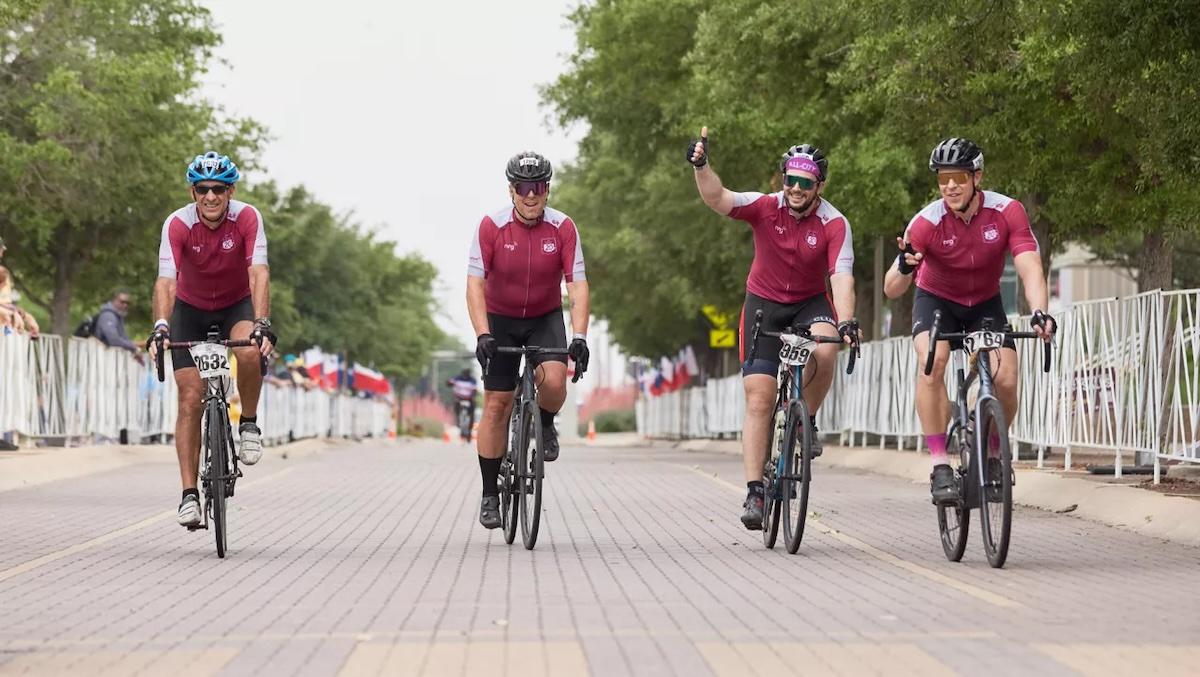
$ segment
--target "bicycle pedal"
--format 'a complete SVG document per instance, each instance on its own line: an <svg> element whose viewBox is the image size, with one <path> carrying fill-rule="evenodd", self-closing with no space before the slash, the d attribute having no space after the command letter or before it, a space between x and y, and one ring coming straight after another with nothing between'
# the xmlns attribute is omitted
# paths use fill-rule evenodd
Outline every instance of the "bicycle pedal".
<svg viewBox="0 0 1200 677"><path fill-rule="evenodd" d="M186 528L189 532L199 530L206 530L208 529L207 525L201 524L197 525L187 525Z"/></svg>

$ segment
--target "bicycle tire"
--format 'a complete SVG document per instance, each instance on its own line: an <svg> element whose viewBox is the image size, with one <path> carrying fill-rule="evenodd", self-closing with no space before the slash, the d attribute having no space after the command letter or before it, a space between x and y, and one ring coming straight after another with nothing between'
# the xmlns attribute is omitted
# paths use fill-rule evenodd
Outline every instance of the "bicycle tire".
<svg viewBox="0 0 1200 677"><path fill-rule="evenodd" d="M1002 408L998 400L988 398L978 407L975 457L979 462L971 480L978 483L980 498L980 520L985 552L989 563L994 569L1003 567L1007 557L1011 533L1012 501L1012 473L1010 447L1006 421ZM994 432L999 439L1000 478L988 478L987 448L989 437ZM988 481L994 481L991 487Z"/></svg>
<svg viewBox="0 0 1200 677"><path fill-rule="evenodd" d="M764 495L763 518L763 534L764 546L768 549L773 549L777 541L781 508L781 502L775 498L781 489L778 478L780 457L774 451L780 447L779 437L782 431L782 424L778 421L779 415L778 409L772 420L772 428L765 456L767 460L764 466L763 477Z"/></svg>
<svg viewBox="0 0 1200 677"><path fill-rule="evenodd" d="M526 406L525 419L526 440L534 441L532 445L527 443L523 445L527 459L520 465L527 478L522 484L529 489L521 492L521 520L523 545L528 550L532 550L536 544L541 515L542 483L544 464L544 439L540 415L533 414L535 400L531 398Z"/></svg>
<svg viewBox="0 0 1200 677"><path fill-rule="evenodd" d="M815 433L806 403L800 398L791 403L785 433L783 454L786 459L786 475L782 484L783 518L788 554L796 554L802 541L806 522L809 497L811 474L812 445Z"/></svg>
<svg viewBox="0 0 1200 677"><path fill-rule="evenodd" d="M505 436L508 446L501 466L500 485L501 514L503 534L505 542L510 545L514 542L519 518L518 502L520 494L520 482L517 471L519 464L518 450L523 429L520 425L523 408L518 401L509 422L509 428Z"/></svg>
<svg viewBox="0 0 1200 677"><path fill-rule="evenodd" d="M212 503L213 530L218 558L225 558L227 550L227 508L225 488L228 474L228 451L230 442L226 439L229 424L219 403L215 400L210 402L206 419L206 430L209 479Z"/></svg>
<svg viewBox="0 0 1200 677"><path fill-rule="evenodd" d="M938 521L939 536L945 555L949 561L956 562L960 561L965 551L969 534L970 510L964 497L954 504L941 504L935 505ZM953 422L947 436L947 444L957 459L956 477L960 482L960 486L965 485L963 478L969 474L970 448L965 448L969 443L963 438L961 426Z"/></svg>

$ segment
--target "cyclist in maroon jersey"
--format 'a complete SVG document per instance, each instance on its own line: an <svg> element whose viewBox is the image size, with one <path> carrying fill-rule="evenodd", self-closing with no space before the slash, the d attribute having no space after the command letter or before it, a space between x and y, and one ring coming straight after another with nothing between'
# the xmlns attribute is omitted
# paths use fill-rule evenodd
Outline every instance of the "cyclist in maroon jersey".
<svg viewBox="0 0 1200 677"><path fill-rule="evenodd" d="M485 370L483 411L478 429L477 449L483 486L479 522L489 530L501 526L497 480L507 442L506 430L515 395L521 356L496 352L498 347L524 347L567 348L575 366L574 382L587 370L589 354L586 338L589 315L589 293L581 244L574 222L565 214L547 206L552 168L550 161L535 152L523 152L509 159L506 172L512 204L483 217L477 229L468 258L467 305L477 337L476 357ZM567 357L550 355L537 357L538 401L545 439L544 461L555 461L560 453L554 418L566 399ZM562 312L561 286L564 280L569 298L573 336L568 347Z"/></svg>
<svg viewBox="0 0 1200 677"><path fill-rule="evenodd" d="M239 426L238 460L249 466L258 462L262 454L261 431L257 424L257 408L262 382L259 360L269 355L276 341L269 318L269 272L267 262L267 243L261 214L253 206L233 199L240 172L231 159L211 151L195 158L186 171L193 201L170 215L162 226L158 277L155 285L153 307L157 319L147 347L155 359L160 336L167 347L172 339L183 342L205 340L210 325L220 325L222 338L238 340L261 338L261 346L233 349L238 362L237 383L242 408ZM185 351L174 351L173 367L179 392L176 428L176 447L184 493L177 519L183 526L195 526L201 519L197 481L204 385L191 355Z"/></svg>
<svg viewBox="0 0 1200 677"><path fill-rule="evenodd" d="M1022 204L1013 198L979 188L983 175L983 152L974 142L963 138L948 138L937 145L930 154L929 169L936 173L941 197L914 216L897 244L903 250L885 277L884 293L890 298L900 297L916 281L912 333L920 364L924 364L934 312L941 310L940 332L977 331L987 322L998 331L1009 327L1000 292L1000 281L1006 257L1010 253L1033 315L1033 330L1049 342L1057 328L1054 319L1046 313L1048 292L1037 242ZM917 413L932 456L931 492L936 502L954 500L957 490L946 451L946 429L951 413L944 378L951 346L939 342L931 375L919 372L916 394ZM993 383L1010 425L1017 412L1017 354L1011 338L993 360ZM989 466L998 464L999 439L989 440Z"/></svg>
<svg viewBox="0 0 1200 677"><path fill-rule="evenodd" d="M778 164L784 188L777 193L735 192L726 189L708 162L707 128L688 146L687 159L694 167L696 184L703 200L713 211L748 223L753 231L755 252L747 280L747 289L740 330L743 384L746 402L743 436L743 461L748 490L741 520L748 530L762 529L764 490L762 479L772 415L775 404L781 340L760 335L755 356L745 355L746 344L751 338L756 311L763 310L763 331L779 332L788 326L809 325L812 335L843 338L848 344L859 331L853 319L855 305L852 234L848 220L822 196L828 173L828 161L821 149L805 144L790 147ZM831 386L836 366L837 343L818 344L807 368L804 396L813 420ZM823 453L819 436L813 436L813 457ZM826 293L826 278L832 291L832 300Z"/></svg>

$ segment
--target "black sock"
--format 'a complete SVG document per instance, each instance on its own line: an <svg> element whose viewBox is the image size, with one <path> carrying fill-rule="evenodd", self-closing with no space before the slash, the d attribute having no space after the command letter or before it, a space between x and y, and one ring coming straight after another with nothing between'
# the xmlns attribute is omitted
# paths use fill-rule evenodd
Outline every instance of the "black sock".
<svg viewBox="0 0 1200 677"><path fill-rule="evenodd" d="M817 416L814 415L810 416L810 421L812 425L814 432L817 431L816 417Z"/></svg>
<svg viewBox="0 0 1200 677"><path fill-rule="evenodd" d="M751 481L747 482L748 492L751 495L762 497L764 494L764 485L762 481Z"/></svg>
<svg viewBox="0 0 1200 677"><path fill-rule="evenodd" d="M498 492L497 481L502 461L500 458L490 459L479 456L479 462L483 486L483 496L497 496Z"/></svg>
<svg viewBox="0 0 1200 677"><path fill-rule="evenodd" d="M550 412L540 407L539 406L542 424L544 428L552 426L557 412Z"/></svg>
<svg viewBox="0 0 1200 677"><path fill-rule="evenodd" d="M242 415L239 421L239 425L248 423L251 424L256 424L257 420L257 416L248 416Z"/></svg>
<svg viewBox="0 0 1200 677"><path fill-rule="evenodd" d="M189 495L194 496L198 501L199 497L198 489L194 488L190 488L188 489L184 489L182 493L182 497L181 502L186 500Z"/></svg>

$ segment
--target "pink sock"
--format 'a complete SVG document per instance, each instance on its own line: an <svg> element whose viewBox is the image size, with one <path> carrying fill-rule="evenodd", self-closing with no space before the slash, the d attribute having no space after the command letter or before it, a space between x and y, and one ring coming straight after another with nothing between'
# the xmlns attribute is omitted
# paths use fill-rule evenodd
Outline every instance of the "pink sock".
<svg viewBox="0 0 1200 677"><path fill-rule="evenodd" d="M1000 458L1000 439L998 433L992 433L989 435L988 454L988 458Z"/></svg>
<svg viewBox="0 0 1200 677"><path fill-rule="evenodd" d="M926 436L926 442L929 448L933 465L944 464L948 464L948 458L946 448L946 443L947 437L945 433L940 433Z"/></svg>

